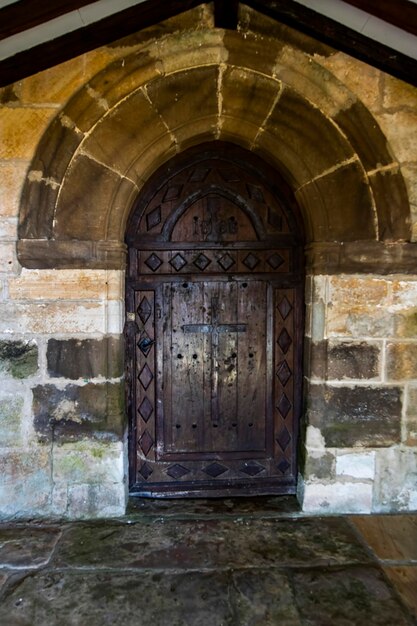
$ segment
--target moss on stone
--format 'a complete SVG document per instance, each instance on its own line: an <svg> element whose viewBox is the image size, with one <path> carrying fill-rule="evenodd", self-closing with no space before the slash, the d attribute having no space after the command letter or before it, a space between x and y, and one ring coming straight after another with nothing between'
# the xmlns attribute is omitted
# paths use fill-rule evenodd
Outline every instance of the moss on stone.
<svg viewBox="0 0 417 626"><path fill-rule="evenodd" d="M38 348L36 344L32 342L16 341L0 341L0 368L15 378L20 379L26 378L36 373L38 366Z"/></svg>

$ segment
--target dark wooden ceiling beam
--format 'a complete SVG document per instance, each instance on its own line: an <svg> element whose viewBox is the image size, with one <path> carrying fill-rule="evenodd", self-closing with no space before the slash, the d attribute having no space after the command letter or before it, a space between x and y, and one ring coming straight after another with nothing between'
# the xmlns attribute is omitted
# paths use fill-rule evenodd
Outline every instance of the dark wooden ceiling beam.
<svg viewBox="0 0 417 626"><path fill-rule="evenodd" d="M107 17L97 22L36 46L0 61L0 87L5 86L58 64L129 35L142 29L151 26L201 4L202 0L149 0Z"/></svg>
<svg viewBox="0 0 417 626"><path fill-rule="evenodd" d="M87 26L0 61L0 87L5 86L74 57L115 41L201 4L203 0L148 0L142 3ZM417 61L366 37L292 0L245 0L245 4L260 12L311 36L316 39L412 84L417 86ZM223 28L233 28L238 4L235 0L231 0L225 17L218 14L218 19ZM216 0L217 11L221 11L222 0Z"/></svg>
<svg viewBox="0 0 417 626"><path fill-rule="evenodd" d="M388 23L417 36L417 4L408 0L342 0L345 2L383 20Z"/></svg>
<svg viewBox="0 0 417 626"><path fill-rule="evenodd" d="M94 0L54 0L54 2L45 2L45 0L21 0L0 9L0 40L19 33L48 21L56 18L64 14L78 9L90 4Z"/></svg>
<svg viewBox="0 0 417 626"><path fill-rule="evenodd" d="M245 4L258 11L274 19L308 35L330 46L411 84L417 87L417 61L393 49L363 35L292 0L245 0Z"/></svg>
<svg viewBox="0 0 417 626"><path fill-rule="evenodd" d="M234 30L236 30L238 21L238 10L239 0L214 0L214 8L215 26L219 28Z"/></svg>

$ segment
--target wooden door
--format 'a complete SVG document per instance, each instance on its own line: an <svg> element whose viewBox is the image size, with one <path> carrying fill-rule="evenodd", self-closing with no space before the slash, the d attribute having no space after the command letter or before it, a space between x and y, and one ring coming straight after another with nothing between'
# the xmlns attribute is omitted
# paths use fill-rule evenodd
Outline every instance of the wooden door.
<svg viewBox="0 0 417 626"><path fill-rule="evenodd" d="M297 433L301 399L302 271L299 220L289 206L288 192L268 183L258 161L237 148L214 143L183 154L152 178L134 210L128 228L129 264L127 291L128 404L130 415L131 492L146 495L220 495L266 493L291 493L295 490Z"/></svg>

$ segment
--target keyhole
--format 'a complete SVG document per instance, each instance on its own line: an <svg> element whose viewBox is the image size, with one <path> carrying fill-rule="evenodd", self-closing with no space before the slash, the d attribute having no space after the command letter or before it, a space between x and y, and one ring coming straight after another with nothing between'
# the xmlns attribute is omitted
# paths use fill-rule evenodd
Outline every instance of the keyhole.
<svg viewBox="0 0 417 626"><path fill-rule="evenodd" d="M198 355L197 354L193 354L192 358L196 360L198 357Z"/></svg>
<svg viewBox="0 0 417 626"><path fill-rule="evenodd" d="M178 354L177 357L178 359L182 359L183 357L183 355L182 354Z"/></svg>

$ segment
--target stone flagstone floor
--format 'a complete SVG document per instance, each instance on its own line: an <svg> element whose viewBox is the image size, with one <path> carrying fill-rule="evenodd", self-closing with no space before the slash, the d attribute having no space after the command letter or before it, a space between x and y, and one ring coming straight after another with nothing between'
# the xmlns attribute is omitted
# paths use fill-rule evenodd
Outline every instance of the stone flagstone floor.
<svg viewBox="0 0 417 626"><path fill-rule="evenodd" d="M298 513L296 505L290 497L233 500L165 501L134 500L126 517L114 520L75 522L5 521L0 526L0 625L5 626L128 626L133 625L172 626L401 626L417 624L417 515L333 517L307 517Z"/></svg>

